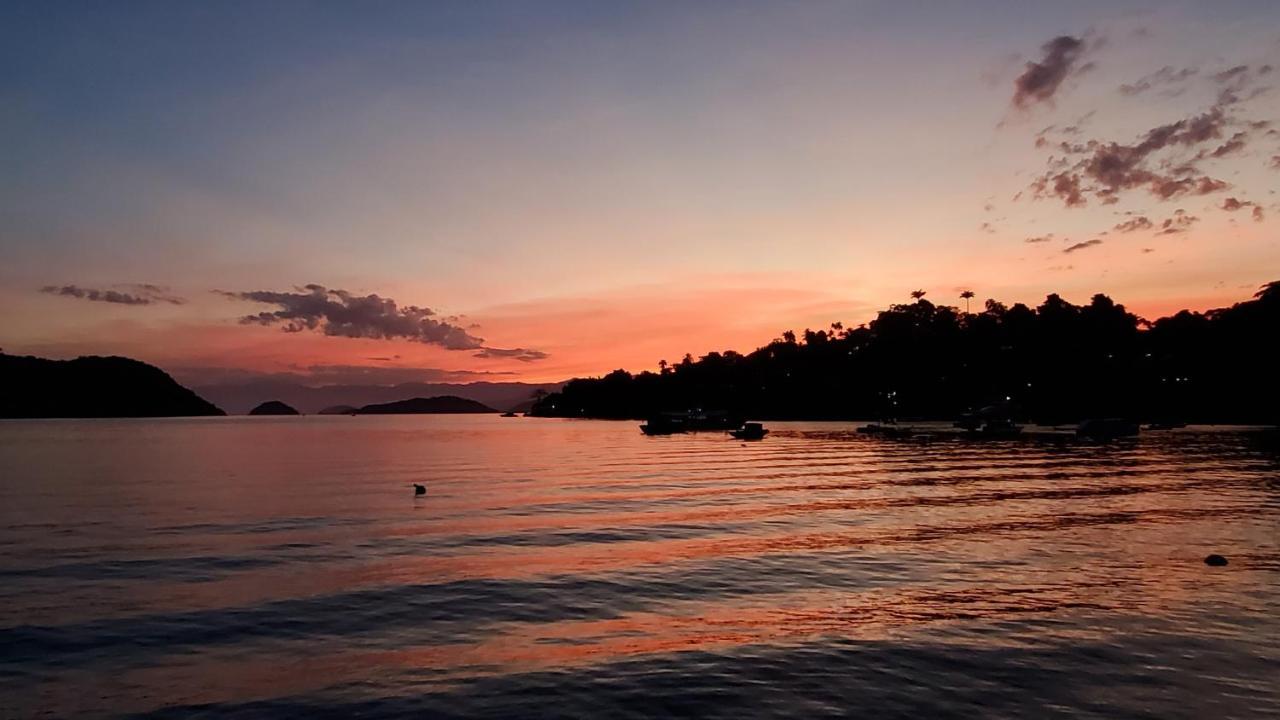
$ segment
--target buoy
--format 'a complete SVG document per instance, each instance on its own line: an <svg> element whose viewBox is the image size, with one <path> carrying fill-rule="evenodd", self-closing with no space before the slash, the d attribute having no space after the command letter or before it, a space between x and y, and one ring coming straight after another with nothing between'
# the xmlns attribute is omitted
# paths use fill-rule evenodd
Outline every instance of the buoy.
<svg viewBox="0 0 1280 720"><path fill-rule="evenodd" d="M426 490L425 485L413 483L415 497L416 496L426 495Z"/></svg>
<svg viewBox="0 0 1280 720"><path fill-rule="evenodd" d="M1228 561L1224 556L1217 554L1211 554L1204 558L1204 561L1206 565L1218 567L1228 565Z"/></svg>

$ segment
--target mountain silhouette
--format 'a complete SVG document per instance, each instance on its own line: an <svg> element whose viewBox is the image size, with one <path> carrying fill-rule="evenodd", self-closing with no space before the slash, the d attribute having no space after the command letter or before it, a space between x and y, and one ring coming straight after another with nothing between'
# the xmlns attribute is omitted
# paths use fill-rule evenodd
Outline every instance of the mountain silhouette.
<svg viewBox="0 0 1280 720"><path fill-rule="evenodd" d="M428 398L413 398L389 403L366 405L357 410L357 414L451 414L474 413L497 413L495 409L473 400L454 396L439 396Z"/></svg>
<svg viewBox="0 0 1280 720"><path fill-rule="evenodd" d="M534 383L481 381L466 383L439 383L417 382L384 385L372 384L319 384L313 387L300 378L286 379L261 378L220 384L200 383L192 385L196 392L233 414L242 414L266 400L280 400L306 414L316 414L327 408L342 406L359 408L365 405L391 402L416 397L455 396L470 399L494 408L509 409L524 405L538 392L546 393L560 389L562 383Z"/></svg>
<svg viewBox="0 0 1280 720"><path fill-rule="evenodd" d="M66 361L0 354L0 418L94 418L119 417L218 416L226 413L190 390L180 385L159 368L139 361L121 357L88 356Z"/></svg>
<svg viewBox="0 0 1280 720"><path fill-rule="evenodd" d="M296 409L285 403L273 400L262 403L250 410L249 415L262 416L295 416L300 414Z"/></svg>

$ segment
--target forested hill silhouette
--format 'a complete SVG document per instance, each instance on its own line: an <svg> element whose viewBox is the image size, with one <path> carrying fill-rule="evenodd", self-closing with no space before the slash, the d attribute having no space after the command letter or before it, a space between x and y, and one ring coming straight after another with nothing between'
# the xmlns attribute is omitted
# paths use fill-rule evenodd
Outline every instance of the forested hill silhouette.
<svg viewBox="0 0 1280 720"><path fill-rule="evenodd" d="M1043 422L1066 422L1092 416L1123 416L1139 419L1176 419L1194 422L1277 422L1280 418L1280 378L1276 336L1280 323L1280 280L1266 285L1250 301L1202 313L1185 311L1152 322L1144 321L1100 293L1084 306L1074 305L1051 293L1037 308L988 300L981 311L970 313L928 301L923 290L912 293L915 302L891 306L866 325L847 329L837 322L825 330L806 330L799 338L792 332L749 354L713 352L697 360L687 355L676 365L659 362L660 372L630 373L620 369L601 378L572 380L559 392L541 397L532 414L564 417L641 418L666 410L715 407L759 419L846 419L879 417L952 418L964 411L995 403L1006 403L1025 419Z"/></svg>
<svg viewBox="0 0 1280 720"><path fill-rule="evenodd" d="M57 361L28 356L14 356L0 353L0 418L75 418L194 416L224 415L223 411L176 382L159 368L130 358L89 356L66 361Z"/></svg>

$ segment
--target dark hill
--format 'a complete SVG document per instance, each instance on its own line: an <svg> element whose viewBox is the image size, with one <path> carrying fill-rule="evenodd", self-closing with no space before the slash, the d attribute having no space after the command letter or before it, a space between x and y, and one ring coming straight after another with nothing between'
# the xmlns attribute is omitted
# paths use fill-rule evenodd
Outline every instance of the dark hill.
<svg viewBox="0 0 1280 720"><path fill-rule="evenodd" d="M190 390L180 385L162 370L148 364L127 358L90 356L67 361L57 361L28 356L0 355L0 418L76 418L195 416L218 416L226 414Z"/></svg>
<svg viewBox="0 0 1280 720"><path fill-rule="evenodd" d="M497 413L495 409L476 401L454 396L440 396L429 398L415 398L389 403L367 405L356 411L360 414L447 414L470 413Z"/></svg>
<svg viewBox="0 0 1280 720"><path fill-rule="evenodd" d="M296 409L280 401L273 400L262 403L252 409L248 414L260 416L295 416L300 414Z"/></svg>

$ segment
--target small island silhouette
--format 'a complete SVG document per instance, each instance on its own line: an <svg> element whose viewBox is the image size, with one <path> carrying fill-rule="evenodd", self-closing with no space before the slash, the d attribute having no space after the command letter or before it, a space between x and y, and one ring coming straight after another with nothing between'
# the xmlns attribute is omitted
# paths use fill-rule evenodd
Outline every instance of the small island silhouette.
<svg viewBox="0 0 1280 720"><path fill-rule="evenodd" d="M291 406L281 401L273 400L262 403L250 410L249 415L260 416L296 416L302 414Z"/></svg>
<svg viewBox="0 0 1280 720"><path fill-rule="evenodd" d="M356 410L356 414L441 414L496 413L497 410L476 401L454 396L438 396L429 398L413 398L395 402L366 405Z"/></svg>
<svg viewBox="0 0 1280 720"><path fill-rule="evenodd" d="M1102 417L1125 417L1175 426L1182 422L1275 423L1280 419L1280 358L1275 337L1280 324L1280 281L1265 284L1251 300L1202 313L1185 310L1149 323L1103 294L1094 295L1088 305L1075 305L1052 293L1037 308L989 300L975 313L929 301L924 291L911 292L912 302L891 306L866 325L790 332L747 355L732 351L712 352L696 360L688 354L679 363L658 362L658 372L617 370L602 377L571 380L561 391L540 396L530 413L539 416L632 419L652 418L664 412L712 409L758 419L842 419L885 418L952 419L997 404L1010 414L1049 425ZM973 294L966 290L956 296L967 303Z"/></svg>

